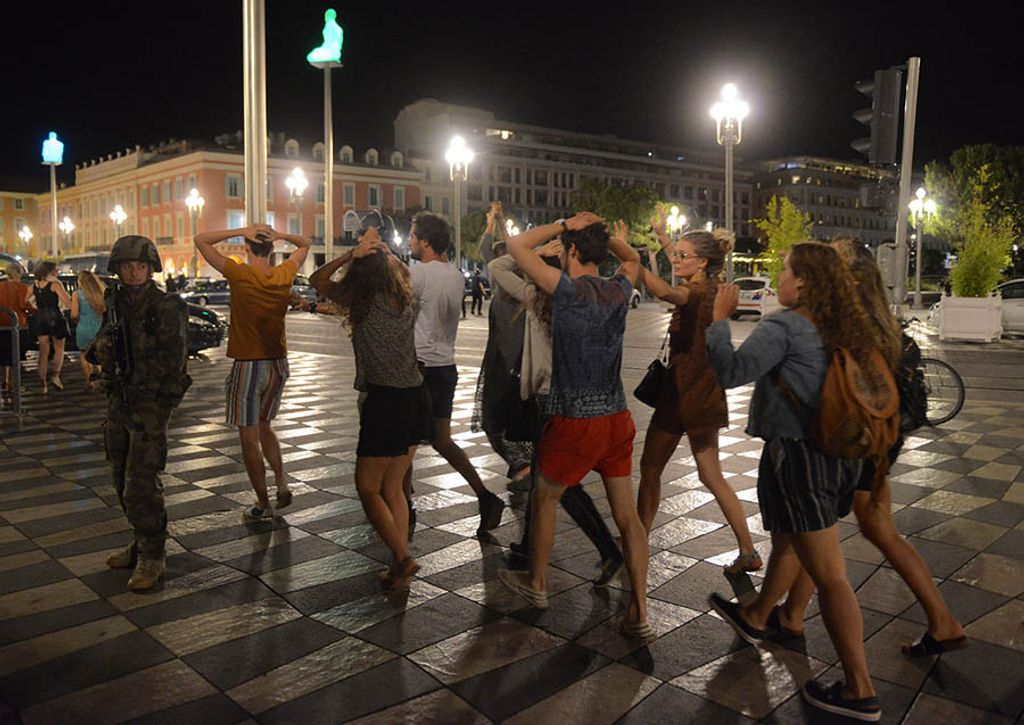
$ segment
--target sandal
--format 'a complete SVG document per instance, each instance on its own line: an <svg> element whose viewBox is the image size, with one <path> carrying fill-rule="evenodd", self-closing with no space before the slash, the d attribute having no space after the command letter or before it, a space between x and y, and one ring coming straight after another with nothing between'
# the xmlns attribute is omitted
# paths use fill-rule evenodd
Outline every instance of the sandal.
<svg viewBox="0 0 1024 725"><path fill-rule="evenodd" d="M736 575L742 572L752 572L760 570L763 566L763 562L757 550L749 553L740 553L732 563L724 568L724 572L728 575Z"/></svg>
<svg viewBox="0 0 1024 725"><path fill-rule="evenodd" d="M905 656L915 657L936 656L951 651L963 649L969 646L969 641L966 635L954 639L936 640L931 634L926 632L918 642L913 644L903 644L902 651Z"/></svg>
<svg viewBox="0 0 1024 725"><path fill-rule="evenodd" d="M627 637L639 639L648 642L653 641L656 637L655 632L648 621L636 622L632 622L624 618L623 619L620 626L621 633Z"/></svg>
<svg viewBox="0 0 1024 725"><path fill-rule="evenodd" d="M408 556L402 560L394 563L390 569L386 572L382 572L379 577L386 590L395 590L408 588L408 582L420 569L419 565L412 556Z"/></svg>

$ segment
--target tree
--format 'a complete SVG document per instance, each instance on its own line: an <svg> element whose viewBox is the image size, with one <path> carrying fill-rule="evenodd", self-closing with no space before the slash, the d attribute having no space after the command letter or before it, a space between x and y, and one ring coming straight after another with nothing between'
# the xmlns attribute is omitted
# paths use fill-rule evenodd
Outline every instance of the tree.
<svg viewBox="0 0 1024 725"><path fill-rule="evenodd" d="M962 194L956 214L957 224L953 231L957 240L958 263L951 271L950 278L953 294L962 297L984 297L991 293L1001 279L1003 269L1010 264L1010 253L1016 234L1014 219L1010 213L993 208L992 184L988 165L982 165L978 170L975 178Z"/></svg>
<svg viewBox="0 0 1024 725"><path fill-rule="evenodd" d="M802 211L786 197L772 196L766 207L766 217L754 220L755 225L766 237L767 243L762 256L773 286L777 286L779 275L782 269L785 256L791 246L795 243L811 239L813 226L808 214Z"/></svg>
<svg viewBox="0 0 1024 725"><path fill-rule="evenodd" d="M483 262L480 250L480 240L486 228L486 213L481 209L463 216L461 222L462 256L467 260L478 262ZM454 241L454 229L453 231L453 243ZM454 257L454 253L448 256Z"/></svg>
<svg viewBox="0 0 1024 725"><path fill-rule="evenodd" d="M628 241L631 246L648 249L648 262L653 270L657 269L656 256L660 246L650 227L650 221L657 209L660 200L655 192L648 187L611 185L593 177L583 177L578 187L573 193L571 201L574 208L581 211L590 211L609 221L621 220L625 222L629 231ZM610 272L617 262L610 259L601 272Z"/></svg>
<svg viewBox="0 0 1024 725"><path fill-rule="evenodd" d="M996 225L1002 217L1007 215L1012 219L1015 229L1024 229L1024 146L999 146L992 144L962 146L951 154L948 165L935 161L925 166L925 184L929 194L938 202L937 214L925 225L928 230L955 245L962 241L962 217L975 196L979 196L986 209L986 219ZM986 168L983 181L980 172Z"/></svg>

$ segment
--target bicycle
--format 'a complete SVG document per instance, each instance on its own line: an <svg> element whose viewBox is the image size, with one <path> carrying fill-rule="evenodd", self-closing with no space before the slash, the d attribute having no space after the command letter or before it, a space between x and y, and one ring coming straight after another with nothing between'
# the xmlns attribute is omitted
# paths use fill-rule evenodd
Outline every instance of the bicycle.
<svg viewBox="0 0 1024 725"><path fill-rule="evenodd" d="M944 424L956 416L963 407L965 399L965 387L962 377L953 366L942 360L922 356L918 367L923 373L928 402L925 417L928 424L933 427ZM912 323L922 323L915 316L909 319L903 318L899 320L902 329L906 330Z"/></svg>

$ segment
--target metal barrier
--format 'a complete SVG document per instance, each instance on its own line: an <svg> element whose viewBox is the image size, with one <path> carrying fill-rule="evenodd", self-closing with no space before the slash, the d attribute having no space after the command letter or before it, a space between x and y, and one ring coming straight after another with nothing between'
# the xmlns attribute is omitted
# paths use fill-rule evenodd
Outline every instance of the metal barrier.
<svg viewBox="0 0 1024 725"><path fill-rule="evenodd" d="M12 371L11 382L12 404L11 413L20 418L22 414L21 385L21 372L20 343L18 317L15 311L4 307L0 307L0 335L8 333L11 337L11 367ZM5 406L0 405L0 414L7 412Z"/></svg>

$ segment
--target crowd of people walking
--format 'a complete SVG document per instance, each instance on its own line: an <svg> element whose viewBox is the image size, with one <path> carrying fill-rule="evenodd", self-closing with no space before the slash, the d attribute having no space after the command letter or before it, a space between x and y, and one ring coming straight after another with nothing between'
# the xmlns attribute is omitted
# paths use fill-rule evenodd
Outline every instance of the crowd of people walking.
<svg viewBox="0 0 1024 725"><path fill-rule="evenodd" d="M734 239L726 230L692 231L670 238L663 213L650 222L680 284L672 285L641 264L626 227L585 212L508 237L500 203L490 208L481 248L493 294L472 422L506 463L510 490L528 495L522 538L510 545L499 580L537 610L549 607L547 576L559 502L593 544L600 558L592 584L607 587L624 568L630 594L620 622L621 635L647 643L655 637L647 608L649 536L656 529L662 476L685 435L701 483L712 493L736 540L735 559L723 569L728 578L766 569L759 593L742 604L711 591L708 605L748 644L802 636L804 614L815 592L845 678L829 686L811 679L802 692L813 707L867 721L881 718L865 655L861 612L845 571L837 522L852 511L865 537L880 549L924 606L929 626L919 641L904 646L905 656L931 655L968 645L962 628L943 600L923 560L892 523L887 471L902 446L889 410L879 429L893 432L882 447L842 456L820 441L823 412L839 404L833 383L841 360L861 361L851 380L883 398L918 353L889 310L878 269L865 247L851 240L796 243L786 255L777 287L783 311L765 317L737 348L728 323L737 308L738 289L720 278ZM455 345L466 288L462 273L449 263L450 225L438 215L420 213L410 233L411 267L395 254L372 219L365 221L356 246L317 269L309 279L352 337L360 417L354 484L366 515L392 556L380 579L385 590L405 589L419 569L412 548L416 522L411 470L417 446L428 444L463 478L477 497L480 536L512 520L504 501L488 489L450 431L457 377ZM92 273L82 273L70 299L48 262L38 266L30 289L0 283L0 304L35 314L32 333L39 338L39 385L59 387L63 345L69 333L59 306L71 307L87 385L100 381L108 397L105 441L119 499L134 531L130 545L107 560L112 568L132 568L129 589L150 590L163 575L167 519L159 477L166 454L166 428L171 411L187 390L184 304L152 283L161 261L151 240L132 235L116 241L108 268L120 281L106 290ZM270 521L293 500L273 424L289 374L285 325L292 281L308 255L309 239L260 226L203 233L194 238L198 252L229 281L232 297L224 421L237 428L246 471L256 500L243 514L248 522ZM634 426L621 376L623 338L631 295L638 284L674 307L663 344L666 366L652 395L654 410L643 444L638 488L633 479ZM746 433L764 441L756 485L762 525L772 539L766 566L756 549L742 504L721 470L718 432L730 425L725 390L754 383ZM600 476L619 537L617 541L581 482L592 471ZM244 264L221 254L214 245L241 233L249 258ZM271 265L270 252L278 239L296 248L281 264ZM483 279L471 278L473 314L482 314ZM607 279L598 270L611 254L619 263Z"/></svg>

